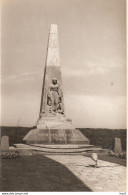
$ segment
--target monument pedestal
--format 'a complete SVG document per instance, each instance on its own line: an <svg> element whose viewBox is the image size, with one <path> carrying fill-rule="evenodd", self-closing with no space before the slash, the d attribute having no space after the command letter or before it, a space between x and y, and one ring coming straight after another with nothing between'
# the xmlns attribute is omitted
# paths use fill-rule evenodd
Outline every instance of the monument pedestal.
<svg viewBox="0 0 128 195"><path fill-rule="evenodd" d="M68 119L64 116L60 114L55 114L57 115L46 116L41 118L38 123L36 129L30 130L30 132L24 137L24 141L28 144L89 144L89 140L77 129L74 128L70 120Z"/></svg>

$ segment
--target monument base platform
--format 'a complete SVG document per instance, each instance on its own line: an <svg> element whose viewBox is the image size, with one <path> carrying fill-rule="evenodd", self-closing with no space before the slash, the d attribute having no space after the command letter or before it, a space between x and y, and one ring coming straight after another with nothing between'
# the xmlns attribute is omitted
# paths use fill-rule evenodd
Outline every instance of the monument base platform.
<svg viewBox="0 0 128 195"><path fill-rule="evenodd" d="M47 144L15 144L13 148L13 150L19 151L18 152L22 155L42 154L44 155L49 154L53 155L56 154L60 155L59 154L67 155L68 154L77 155L81 155L93 153L105 153L109 151L107 150L97 146L85 144L63 144L57 145L49 144L45 145Z"/></svg>
<svg viewBox="0 0 128 195"><path fill-rule="evenodd" d="M28 134L24 137L23 141L27 144L89 144L89 139L84 136L78 129L37 129L39 128L30 130Z"/></svg>

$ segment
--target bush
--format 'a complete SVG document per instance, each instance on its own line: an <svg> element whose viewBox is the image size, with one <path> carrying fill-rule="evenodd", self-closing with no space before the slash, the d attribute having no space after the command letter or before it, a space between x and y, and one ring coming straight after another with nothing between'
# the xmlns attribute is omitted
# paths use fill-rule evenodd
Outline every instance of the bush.
<svg viewBox="0 0 128 195"><path fill-rule="evenodd" d="M119 158L125 158L126 160L126 152L118 153L116 153L111 150L108 154L110 156L111 156Z"/></svg>
<svg viewBox="0 0 128 195"><path fill-rule="evenodd" d="M21 158L21 157L18 151L12 151L8 152L2 152L1 155L1 159L17 159Z"/></svg>

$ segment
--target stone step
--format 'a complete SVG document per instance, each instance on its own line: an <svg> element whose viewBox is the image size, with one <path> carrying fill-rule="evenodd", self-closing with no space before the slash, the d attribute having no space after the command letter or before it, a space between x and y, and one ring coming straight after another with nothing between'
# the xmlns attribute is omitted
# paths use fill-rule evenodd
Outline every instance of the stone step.
<svg viewBox="0 0 128 195"><path fill-rule="evenodd" d="M82 144L77 145L75 144L55 144L57 145L51 144L24 144L20 143L22 144L14 144L14 147L18 148L22 148L27 146L30 147L35 147L49 149L68 149L66 150L71 149L86 149L90 148L91 149L96 148L103 149L99 146L97 146L85 144L86 145Z"/></svg>
<svg viewBox="0 0 128 195"><path fill-rule="evenodd" d="M36 147L46 149L59 149L57 150L62 149L68 149L66 150L73 149L86 149L95 147L96 148L95 146L91 145L84 145L86 146L82 145L81 146L71 145L52 145L48 144L50 145L38 144L15 144L13 145L17 148L21 148L25 147L26 149L27 145L29 147Z"/></svg>
<svg viewBox="0 0 128 195"><path fill-rule="evenodd" d="M51 145L43 146L45 145L41 146L24 144L15 144L16 149L20 152L21 151L25 150L38 151L42 152L46 154L47 153L53 154L57 154L58 152L58 154L62 153L67 154L76 154L74 153L79 154L77 153L82 154L85 152L95 152L95 153L99 152L103 152L103 149L99 148L94 147L96 146L90 146L90 148L88 144L86 147L86 144L84 148L84 146L78 147L75 148L76 145L73 145L75 146L71 148L71 146L68 148L62 148L62 146L57 148L58 147L54 148L56 147L51 147Z"/></svg>
<svg viewBox="0 0 128 195"><path fill-rule="evenodd" d="M9 149L9 151L15 151L16 149L16 147L12 146L10 146Z"/></svg>
<svg viewBox="0 0 128 195"><path fill-rule="evenodd" d="M48 145L44 144L28 144L30 145L39 147L37 146L41 147L45 148L43 147L48 148L52 148L56 149L57 148L58 149L63 148L64 149L68 149L73 148L71 149L75 148L73 149L78 148L76 149L81 148L87 148L94 147L94 145L84 144L74 145L76 144L53 144L55 145L51 144L46 144Z"/></svg>

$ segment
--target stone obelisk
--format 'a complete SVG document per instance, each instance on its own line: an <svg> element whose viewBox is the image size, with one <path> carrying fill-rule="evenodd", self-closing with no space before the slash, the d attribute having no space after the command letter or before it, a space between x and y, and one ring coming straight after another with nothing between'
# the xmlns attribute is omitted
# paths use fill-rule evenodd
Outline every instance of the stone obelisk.
<svg viewBox="0 0 128 195"><path fill-rule="evenodd" d="M44 72L44 80L43 84L42 93L40 109L40 114L43 114L48 115L49 111L49 105L47 104L48 98L48 92L50 85L51 83L52 85L52 79L56 79L59 84L59 87L61 91L60 97L61 99L61 107L64 112L63 96L62 85L61 71L60 62L59 47L58 38L57 25L53 24L52 23L50 30L48 46L47 56L45 69Z"/></svg>
<svg viewBox="0 0 128 195"><path fill-rule="evenodd" d="M60 60L59 50L58 35L57 25L53 24L52 23L50 30L48 46L47 53L46 66L45 64L43 83L41 99L39 118L35 129L30 130L30 131L24 138L27 144L89 144L89 140L77 129L73 128L72 121L66 118L64 110L64 101L62 83L61 71Z"/></svg>

